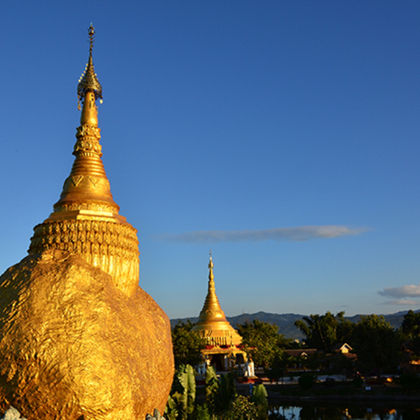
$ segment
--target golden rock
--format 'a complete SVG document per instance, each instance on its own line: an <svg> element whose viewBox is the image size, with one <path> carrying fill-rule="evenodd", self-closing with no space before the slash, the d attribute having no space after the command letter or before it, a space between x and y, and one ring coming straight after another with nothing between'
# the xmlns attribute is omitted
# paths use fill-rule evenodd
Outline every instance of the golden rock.
<svg viewBox="0 0 420 420"><path fill-rule="evenodd" d="M66 179L60 199L54 206L54 211L45 221L35 227L29 250L29 256L5 272L0 279L0 408L16 407L22 415L30 420L50 419L71 420L142 420L156 408L163 412L171 386L174 368L169 319L152 298L138 286L139 276L139 255L136 231L119 213L119 207L113 200L101 158L100 131L98 124L96 100L102 97L102 88L94 72L92 56L93 30L91 26L89 33L91 41L88 65L78 86L78 96L83 105L81 125L77 130L74 151L75 159L70 176Z"/></svg>
<svg viewBox="0 0 420 420"><path fill-rule="evenodd" d="M165 344L170 343L170 332L166 315L151 298L139 287L131 298L117 289L113 283L111 276L87 263L79 256L61 251L46 251L40 255L26 257L18 264L8 269L0 279L1 330L3 335L0 344L0 383L4 408L13 404L27 419L104 419L142 419L156 407L163 411L171 383L172 362Z"/></svg>

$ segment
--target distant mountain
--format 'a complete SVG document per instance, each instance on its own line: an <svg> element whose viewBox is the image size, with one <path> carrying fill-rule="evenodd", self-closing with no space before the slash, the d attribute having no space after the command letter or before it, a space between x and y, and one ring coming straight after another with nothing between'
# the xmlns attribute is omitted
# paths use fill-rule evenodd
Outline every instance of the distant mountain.
<svg viewBox="0 0 420 420"><path fill-rule="evenodd" d="M236 316L228 317L229 322L236 328L238 324L242 324L246 322L252 322L253 320L257 320L277 325L279 329L279 332L289 338L297 339L301 339L304 337L301 331L294 326L295 321L301 319L307 315L289 313L285 314L267 313L261 311L253 314L243 314ZM402 311L392 314L384 315L385 319L395 328L399 328L407 311ZM186 318L171 319L171 325L172 327L180 322L190 321L195 324L198 320L197 316L196 317ZM346 318L353 322L359 322L361 315L355 315ZM415 312L419 312L420 310L416 310Z"/></svg>
<svg viewBox="0 0 420 420"><path fill-rule="evenodd" d="M399 328L401 325L403 321L404 317L408 311L402 311L395 313L391 314L383 315L386 321L387 321L391 324L393 328ZM345 317L348 319L353 322L358 322L360 319L361 315L355 315L351 317ZM420 310L416 310L413 312L420 312Z"/></svg>
<svg viewBox="0 0 420 420"><path fill-rule="evenodd" d="M287 337L294 338L303 338L303 334L294 325L295 321L300 319L305 315L289 313L287 314L282 314L268 313L260 311L254 314L244 314L228 318L229 322L235 327L239 324L247 322L252 322L253 320L257 320L277 325L279 329L279 332Z"/></svg>

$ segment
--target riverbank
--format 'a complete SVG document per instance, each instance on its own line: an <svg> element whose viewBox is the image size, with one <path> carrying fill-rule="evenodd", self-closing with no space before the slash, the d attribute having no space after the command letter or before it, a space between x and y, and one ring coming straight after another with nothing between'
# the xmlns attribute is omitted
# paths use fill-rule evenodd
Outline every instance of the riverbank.
<svg viewBox="0 0 420 420"><path fill-rule="evenodd" d="M284 385L263 383L267 390L269 402L273 404L280 403L329 403L333 404L340 403L350 403L354 404L358 402L362 404L368 403L377 404L391 403L394 405L407 405L411 406L415 405L420 407L420 390L406 389L396 384L372 386L368 389L357 387L349 381L348 383L327 384L315 384L309 389L304 390L296 385ZM249 384L237 384L237 390L240 394L249 395L251 387Z"/></svg>

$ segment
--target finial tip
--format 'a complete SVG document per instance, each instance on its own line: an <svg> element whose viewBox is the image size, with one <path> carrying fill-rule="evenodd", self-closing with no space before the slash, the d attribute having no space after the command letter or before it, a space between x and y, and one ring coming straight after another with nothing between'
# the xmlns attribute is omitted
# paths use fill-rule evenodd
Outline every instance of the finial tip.
<svg viewBox="0 0 420 420"><path fill-rule="evenodd" d="M95 31L92 23L91 23L88 30L89 37L90 49L90 54L92 53L94 37Z"/></svg>
<svg viewBox="0 0 420 420"><path fill-rule="evenodd" d="M212 252L210 249L209 254L209 262L208 267L210 270L211 272L212 270L214 265L213 263L212 256Z"/></svg>
<svg viewBox="0 0 420 420"><path fill-rule="evenodd" d="M102 88L99 82L96 74L94 70L93 63L92 54L94 38L95 31L94 27L91 22L88 30L89 38L89 58L84 71L82 75L81 80L79 80L77 91L79 100L83 101L85 96L88 91L93 91L95 94L95 99L102 98Z"/></svg>

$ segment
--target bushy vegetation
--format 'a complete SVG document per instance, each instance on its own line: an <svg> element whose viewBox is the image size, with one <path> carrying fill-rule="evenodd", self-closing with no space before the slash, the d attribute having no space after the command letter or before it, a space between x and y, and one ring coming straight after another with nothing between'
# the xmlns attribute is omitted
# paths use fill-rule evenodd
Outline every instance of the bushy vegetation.
<svg viewBox="0 0 420 420"><path fill-rule="evenodd" d="M189 364L193 366L197 365L201 360L201 350L205 345L204 341L197 332L193 330L193 324L189 321L185 323L179 322L172 330L172 338L174 358L176 367L185 364Z"/></svg>
<svg viewBox="0 0 420 420"><path fill-rule="evenodd" d="M282 349L288 346L290 340L288 340L281 334L279 334L277 326L269 323L256 320L250 323L248 322L238 325L237 329L243 340L243 344L248 354L252 356L253 360L256 365L269 369L272 364L274 359L281 357Z"/></svg>
<svg viewBox="0 0 420 420"><path fill-rule="evenodd" d="M295 325L304 333L306 337L305 341L307 346L316 348L328 353L332 352L338 343L350 342L352 336L354 325L352 322L344 318L344 312L340 312L335 316L329 311L324 315L311 315L295 322Z"/></svg>
<svg viewBox="0 0 420 420"><path fill-rule="evenodd" d="M413 352L414 355L420 357L420 312L416 313L411 310L405 315L401 328L402 337L404 341L407 348L408 349Z"/></svg>
<svg viewBox="0 0 420 420"><path fill-rule="evenodd" d="M402 361L404 346L408 346L417 350L417 339L420 345L420 315L409 311L405 317L401 329L394 329L382 316L374 315L361 316L360 320L354 323L344 318L344 311L334 315L328 311L325 315L311 315L295 322L296 326L305 334L305 341L308 346L323 350L325 354L331 353L340 345L347 343L353 348L353 352L357 355L356 369L368 373L379 374L385 372L389 373L395 372Z"/></svg>
<svg viewBox="0 0 420 420"><path fill-rule="evenodd" d="M358 366L362 371L378 373L387 372L395 372L401 360L401 345L402 343L400 331L394 330L390 324L386 321L383 316L373 315L368 316L362 316L360 321L354 325L353 333L351 338L354 351L358 357Z"/></svg>
<svg viewBox="0 0 420 420"><path fill-rule="evenodd" d="M259 419L264 420L268 418L268 408L267 393L263 385L258 385L254 387L252 397L237 395L234 374L230 373L218 377L212 366L207 369L205 381L205 402L199 405L196 400L196 391L194 374L193 369L190 365L180 365L176 370L173 387L169 398L165 412L165 417L169 420L213 420L217 419L232 420L250 420Z"/></svg>

